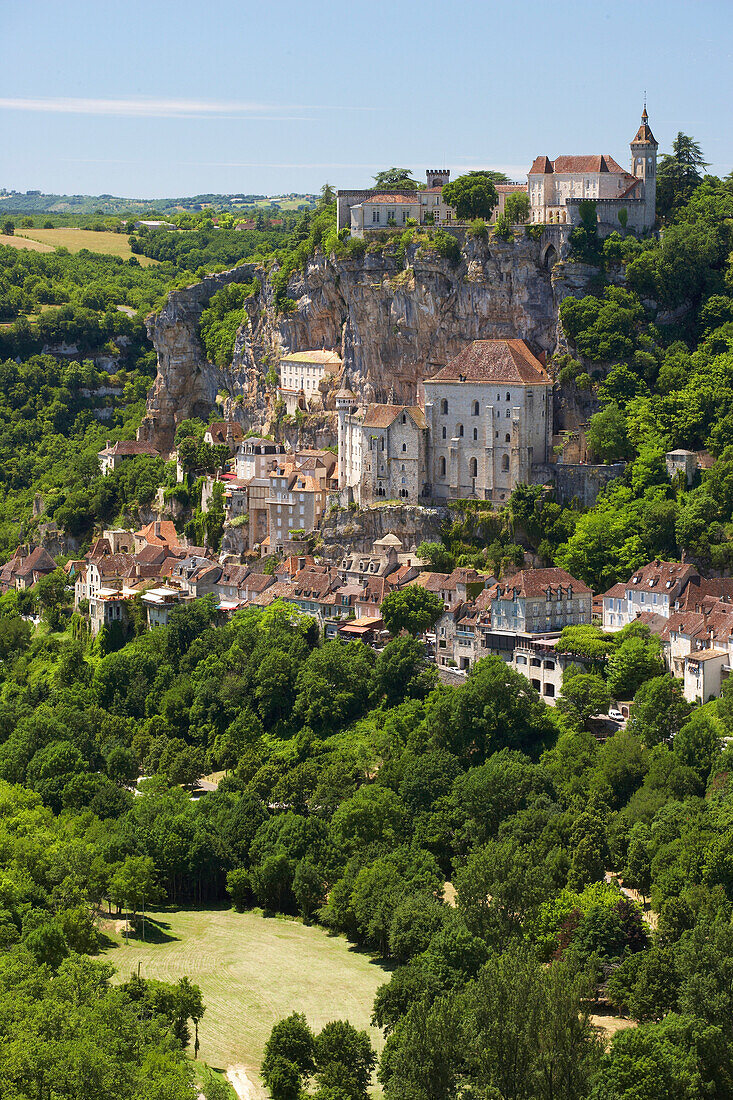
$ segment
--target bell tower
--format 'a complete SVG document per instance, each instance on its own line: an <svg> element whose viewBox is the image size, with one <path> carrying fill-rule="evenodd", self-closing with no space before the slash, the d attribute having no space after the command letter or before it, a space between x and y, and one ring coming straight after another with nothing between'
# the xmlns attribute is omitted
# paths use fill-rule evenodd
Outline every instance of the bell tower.
<svg viewBox="0 0 733 1100"><path fill-rule="evenodd" d="M631 159L631 173L643 182L644 217L643 222L645 228L650 228L654 226L656 218L656 175L658 144L649 125L645 102L638 131L630 143Z"/></svg>

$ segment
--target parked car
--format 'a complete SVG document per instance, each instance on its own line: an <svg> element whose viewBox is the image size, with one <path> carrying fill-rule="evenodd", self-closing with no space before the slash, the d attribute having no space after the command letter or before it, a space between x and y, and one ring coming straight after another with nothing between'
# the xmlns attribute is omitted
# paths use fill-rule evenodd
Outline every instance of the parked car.
<svg viewBox="0 0 733 1100"><path fill-rule="evenodd" d="M617 708L611 708L608 713L609 718L617 722L623 722L624 717L621 711Z"/></svg>

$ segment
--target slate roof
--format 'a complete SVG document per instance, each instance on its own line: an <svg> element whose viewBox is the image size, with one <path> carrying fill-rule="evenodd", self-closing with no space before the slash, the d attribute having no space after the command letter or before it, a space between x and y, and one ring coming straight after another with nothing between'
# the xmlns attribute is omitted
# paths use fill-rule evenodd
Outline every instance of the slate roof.
<svg viewBox="0 0 733 1100"><path fill-rule="evenodd" d="M550 385L551 381L540 361L534 356L523 339L491 339L474 341L468 345L447 365L426 381L426 384L437 381L508 383L528 385Z"/></svg>

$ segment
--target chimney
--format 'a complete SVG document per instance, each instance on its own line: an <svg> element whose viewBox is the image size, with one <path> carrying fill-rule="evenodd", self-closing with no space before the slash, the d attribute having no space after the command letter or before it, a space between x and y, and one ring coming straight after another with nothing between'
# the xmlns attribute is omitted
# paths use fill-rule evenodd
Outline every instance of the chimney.
<svg viewBox="0 0 733 1100"><path fill-rule="evenodd" d="M111 447L112 445L110 440L108 439L106 442L106 448L107 450L111 449Z"/></svg>
<svg viewBox="0 0 733 1100"><path fill-rule="evenodd" d="M160 521L155 521L154 526L154 533L156 537L159 537L161 533L160 529L161 527Z"/></svg>

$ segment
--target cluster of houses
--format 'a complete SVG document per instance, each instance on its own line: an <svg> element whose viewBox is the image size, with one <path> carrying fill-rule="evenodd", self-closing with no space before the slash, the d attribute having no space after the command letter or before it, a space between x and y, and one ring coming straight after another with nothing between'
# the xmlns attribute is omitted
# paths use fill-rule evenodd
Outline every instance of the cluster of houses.
<svg viewBox="0 0 733 1100"><path fill-rule="evenodd" d="M660 638L668 670L682 681L684 696L692 703L717 698L733 668L733 578L703 578L691 564L654 560L595 599L588 586L559 567L527 569L500 580L471 568L459 567L447 574L426 569L414 550L407 550L393 532L374 542L371 553L350 552L338 560L318 560L306 554L255 559L245 564L219 559L206 548L182 543L171 521L155 521L134 532L117 529L104 531L83 558L67 562L64 568L74 589L74 605L87 615L93 635L116 624L126 630L134 606L142 609L150 629L167 625L174 608L211 593L222 618L247 608L261 609L280 599L317 620L325 638L359 639L380 646L387 638L380 607L391 591L417 585L440 595L444 608L433 629L425 635L428 650L441 670L465 673L481 658L496 654L525 676L550 705L561 694L563 670L578 657L558 652L555 646L564 627L596 623L612 633L637 620ZM0 571L0 591L29 588L57 566L42 547L20 547Z"/></svg>

